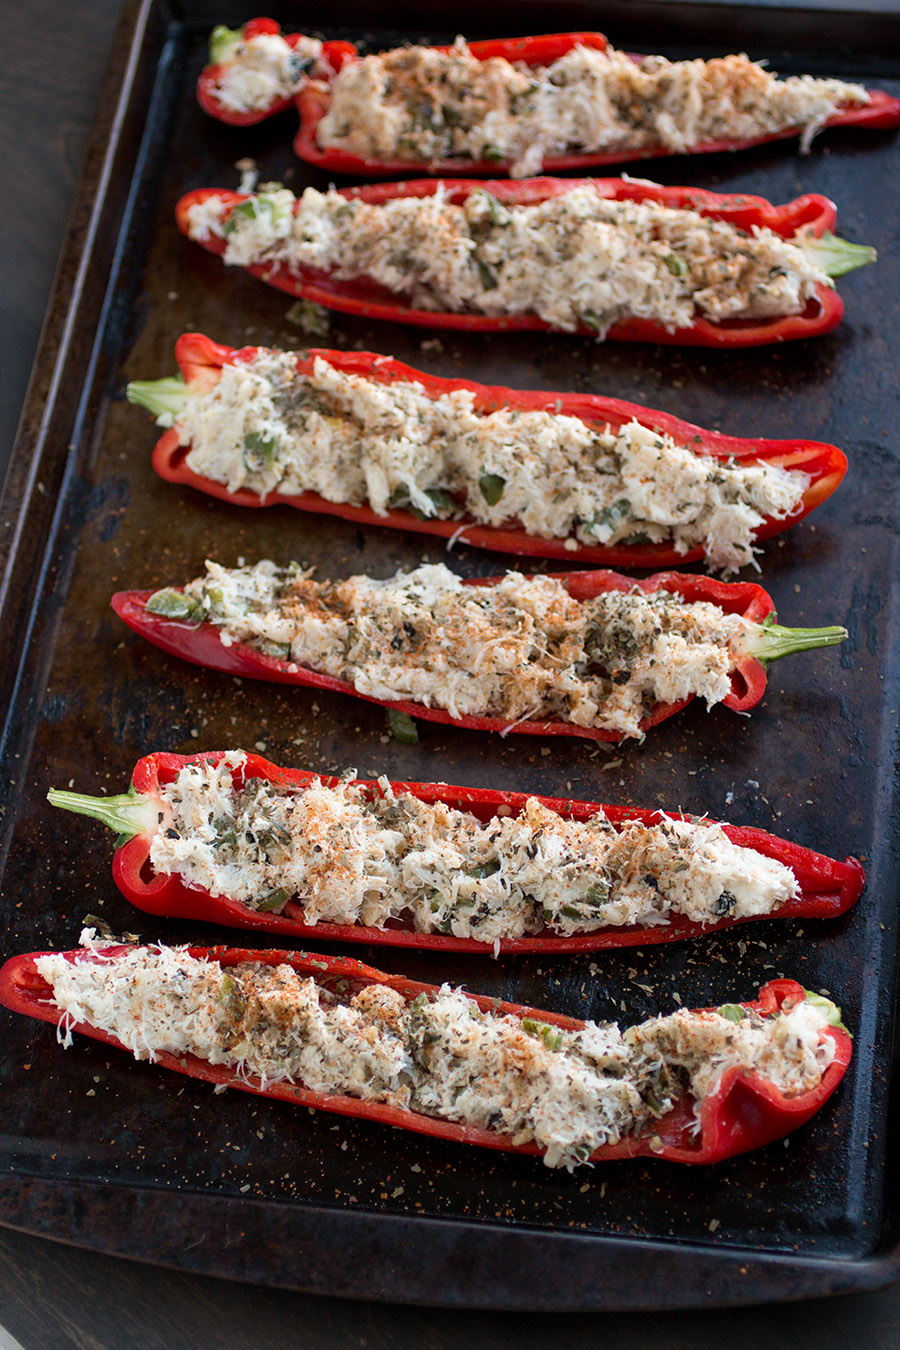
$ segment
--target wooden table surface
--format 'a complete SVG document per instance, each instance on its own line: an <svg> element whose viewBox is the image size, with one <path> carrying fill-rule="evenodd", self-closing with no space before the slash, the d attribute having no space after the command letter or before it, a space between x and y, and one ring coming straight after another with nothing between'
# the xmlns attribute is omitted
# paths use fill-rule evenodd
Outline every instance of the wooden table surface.
<svg viewBox="0 0 900 1350"><path fill-rule="evenodd" d="M605 1342L632 1350L679 1350L696 1347L756 1350L762 1345L800 1350L845 1350L851 1344L883 1350L900 1345L900 1289L776 1307L658 1314L568 1315L493 1314L385 1306L262 1289L147 1267L0 1229L0 1350L35 1350L211 1347L407 1347L444 1350L478 1341L481 1348L580 1347ZM8 5L0 70L0 164L5 189L0 199L4 323L0 327L0 468L4 467L21 407L73 195L88 139L105 63L119 9L119 0L24 0L13 23Z"/></svg>

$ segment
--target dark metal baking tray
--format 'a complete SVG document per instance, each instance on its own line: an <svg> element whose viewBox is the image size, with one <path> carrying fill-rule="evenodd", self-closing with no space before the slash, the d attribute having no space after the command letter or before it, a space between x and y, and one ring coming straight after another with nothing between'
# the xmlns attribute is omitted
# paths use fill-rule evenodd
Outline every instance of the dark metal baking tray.
<svg viewBox="0 0 900 1350"><path fill-rule="evenodd" d="M892 135L830 132L802 159L791 145L652 164L654 177L789 198L808 189L835 196L844 233L880 247L879 265L843 281L848 319L834 335L781 349L732 353L599 345L585 338L428 334L341 318L332 321L331 345L380 349L436 373L529 386L607 391L739 434L816 436L847 447L852 467L845 487L807 523L767 547L761 565L785 623L846 622L852 636L843 649L774 668L765 702L748 720L694 706L636 746L610 750L567 740L523 743L428 726L415 748L387 740L382 711L327 695L248 685L182 665L127 633L107 606L112 590L181 580L200 571L204 557L302 557L326 572L378 571L443 557L440 544L277 509L249 514L163 484L150 471L153 426L123 399L125 381L169 372L174 338L191 326L224 341L302 345L283 298L186 243L172 225L173 202L187 187L236 183L235 160L257 158L264 178L323 183L292 160L293 115L238 133L209 121L191 93L212 23L247 18L235 5L143 3L126 8L6 488L1 653L10 706L2 741L3 952L73 945L86 912L153 939L241 941L237 934L138 916L115 891L101 829L54 814L43 799L49 785L119 791L141 753L261 744L272 759L329 771L336 767L685 809L762 825L829 853L865 857L870 887L856 912L832 925L769 922L696 942L558 962L359 952L391 968L581 1015L631 1017L747 996L771 975L789 974L840 999L855 1036L855 1060L842 1090L814 1122L784 1143L706 1171L636 1161L562 1175L530 1159L492 1155L203 1087L85 1042L63 1054L49 1030L4 1013L0 1106L0 1223L90 1247L195 1271L336 1294L470 1306L582 1310L767 1300L881 1286L900 1275L895 1151L886 1147L897 1106L894 1038L898 815L892 777L898 733L897 464L895 449L900 148ZM900 91L900 20L894 16L651 4L513 4L444 6L440 33L422 34L419 8L383 5L375 33L365 6L346 0L327 34L373 41L603 26L620 45L677 53L747 48L784 70L828 70ZM449 559L465 575L497 572L503 560L461 547ZM320 27L322 8L295 4L291 25Z"/></svg>

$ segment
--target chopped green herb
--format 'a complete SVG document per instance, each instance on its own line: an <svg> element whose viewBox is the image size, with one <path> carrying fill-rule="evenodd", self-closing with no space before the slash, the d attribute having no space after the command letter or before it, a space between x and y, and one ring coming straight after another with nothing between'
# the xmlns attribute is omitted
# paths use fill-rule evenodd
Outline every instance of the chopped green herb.
<svg viewBox="0 0 900 1350"><path fill-rule="evenodd" d="M391 707L387 712L388 725L393 738L403 744L416 744L420 741L415 721L407 714Z"/></svg>
<svg viewBox="0 0 900 1350"><path fill-rule="evenodd" d="M272 892L258 903L255 907L258 913L267 913L280 911L290 899L290 895L285 888L278 888Z"/></svg>
<svg viewBox="0 0 900 1350"><path fill-rule="evenodd" d="M492 859L485 863L471 868L466 869L466 874L472 878L483 879L491 876L495 874L500 870L501 864L499 859Z"/></svg>
<svg viewBox="0 0 900 1350"><path fill-rule="evenodd" d="M551 1027L534 1019L526 1017L522 1021L522 1026L526 1033L536 1038L541 1039L548 1050L557 1051L563 1046L563 1033L557 1029Z"/></svg>
<svg viewBox="0 0 900 1350"><path fill-rule="evenodd" d="M330 324L330 312L321 305L309 300L296 300L287 311L285 317L288 322L302 329L307 335L323 337L328 335Z"/></svg>
<svg viewBox="0 0 900 1350"><path fill-rule="evenodd" d="M479 478L479 487L482 495L488 506L496 506L502 498L506 482L505 477L485 471L484 470Z"/></svg>
<svg viewBox="0 0 900 1350"><path fill-rule="evenodd" d="M745 1011L740 1005L734 1004L726 1004L718 1007L717 1012L723 1017L735 1024L742 1022L745 1016Z"/></svg>
<svg viewBox="0 0 900 1350"><path fill-rule="evenodd" d="M246 434L243 439L243 460L245 467L252 470L271 465L277 455L278 443L274 437L267 436L264 432L257 431Z"/></svg>
<svg viewBox="0 0 900 1350"><path fill-rule="evenodd" d="M486 262L477 257L475 260L483 290L488 291L496 288L498 283L496 275L493 270Z"/></svg>
<svg viewBox="0 0 900 1350"><path fill-rule="evenodd" d="M607 542L615 533L631 516L631 502L626 498L622 498L600 511L589 521L585 522L585 527L602 543Z"/></svg>

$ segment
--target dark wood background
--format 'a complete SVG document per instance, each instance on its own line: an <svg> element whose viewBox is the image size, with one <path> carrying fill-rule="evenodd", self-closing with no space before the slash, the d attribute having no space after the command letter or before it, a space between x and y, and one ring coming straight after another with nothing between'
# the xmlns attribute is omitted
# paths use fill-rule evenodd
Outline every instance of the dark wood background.
<svg viewBox="0 0 900 1350"><path fill-rule="evenodd" d="M765 1345L802 1350L844 1350L849 1343L884 1350L900 1345L900 1290L776 1307L639 1315L570 1315L486 1314L384 1306L261 1289L151 1268L0 1229L0 1350L14 1350L16 1339L25 1350L208 1347L419 1347L423 1350L449 1350L476 1342L486 1350L583 1347L603 1342L630 1350L757 1349ZM119 10L119 0L27 0L15 7L6 0L0 79L0 166L4 188L0 201L2 324L0 328L0 466L5 468L53 280L55 265L89 135L109 46ZM840 8L866 8L865 0L844 0Z"/></svg>

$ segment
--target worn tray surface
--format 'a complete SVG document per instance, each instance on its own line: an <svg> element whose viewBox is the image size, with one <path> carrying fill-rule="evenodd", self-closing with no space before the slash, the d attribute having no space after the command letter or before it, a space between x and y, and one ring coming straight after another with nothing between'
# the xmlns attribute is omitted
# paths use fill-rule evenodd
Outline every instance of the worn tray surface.
<svg viewBox="0 0 900 1350"><path fill-rule="evenodd" d="M770 922L700 941L586 958L475 959L359 949L373 964L583 1016L634 1020L661 1011L746 997L772 975L790 975L839 999L856 1037L854 1062L841 1093L810 1125L784 1143L706 1171L638 1161L562 1175L531 1160L484 1153L183 1082L91 1043L61 1053L50 1030L4 1014L0 1221L151 1260L330 1292L506 1306L613 1307L767 1297L873 1285L896 1275L897 1213L887 1199L895 1167L886 1150L893 1017L897 848L891 777L898 720L897 506L896 413L898 146L892 136L831 133L802 160L787 146L652 165L659 180L758 192L776 201L814 190L836 198L842 233L879 247L879 265L842 281L848 319L833 336L786 348L737 354L599 345L585 338L446 334L437 339L392 325L333 318L328 345L380 350L437 373L530 387L605 391L742 435L819 437L846 447L852 462L846 485L812 520L766 548L761 569L786 624L846 623L852 636L842 649L774 666L765 703L748 719L695 705L633 747L494 738L425 725L415 748L388 739L382 710L326 694L243 683L181 664L126 632L107 606L112 590L180 582L202 571L203 559L301 558L325 575L391 571L446 556L438 544L278 508L251 514L164 484L150 470L153 424L124 401L124 382L170 372L174 338L191 327L233 344L303 345L286 317L289 301L182 240L172 223L175 199L192 186L236 184L235 160L257 158L263 180L326 183L291 158L293 115L238 133L204 118L192 95L206 46L198 25L174 25L153 9L93 245L92 266L65 352L49 352L82 400L54 399L41 428L33 398L25 428L42 484L60 497L53 517L39 487L19 494L23 527L10 574L9 610L28 639L7 645L11 709L4 742L4 952L74 945L85 913L149 939L241 942L240 934L139 916L117 893L109 875L110 836L45 806L48 786L121 791L137 758L151 750L258 746L273 760L318 769L448 781L683 809L763 826L831 854L865 857L870 887L856 912L833 925ZM504 559L459 547L448 561L466 576L502 571ZM531 7L531 28L563 27L560 9L541 21ZM866 72L855 57L830 68L851 77ZM341 1257L352 1251L368 1263L365 1280ZM396 1260L407 1243L416 1242L416 1269ZM878 83L900 92L900 63ZM805 68L797 50L779 68ZM647 44L622 26L618 40Z"/></svg>

